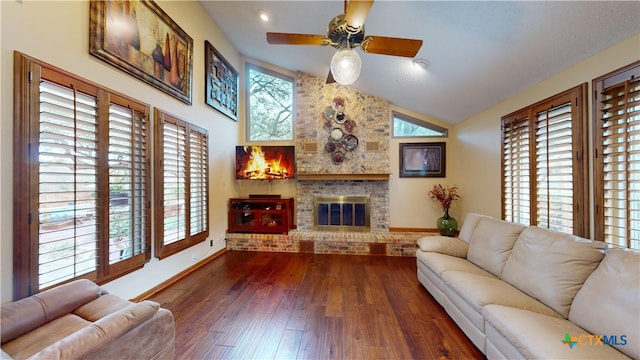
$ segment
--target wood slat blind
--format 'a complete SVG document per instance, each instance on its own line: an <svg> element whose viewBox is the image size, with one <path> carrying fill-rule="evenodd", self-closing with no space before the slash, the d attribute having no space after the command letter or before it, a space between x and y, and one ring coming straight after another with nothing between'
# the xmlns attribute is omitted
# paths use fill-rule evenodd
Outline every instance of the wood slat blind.
<svg viewBox="0 0 640 360"><path fill-rule="evenodd" d="M582 84L506 116L502 117L502 173L503 219L527 225L533 225L580 236L588 236L589 228L587 167L584 160L584 155L587 151L586 116L586 84Z"/></svg>
<svg viewBox="0 0 640 360"><path fill-rule="evenodd" d="M503 120L502 126L503 146L503 178L504 182L503 193L504 203L503 218L506 220L519 223L528 224L531 222L531 213L530 209L531 203L530 195L531 191L530 182L530 160L529 156L530 138L529 120L527 114L520 114Z"/></svg>
<svg viewBox="0 0 640 360"><path fill-rule="evenodd" d="M191 214L190 225L191 237L208 230L208 195L207 191L208 169L208 145L206 132L194 128L189 132L190 140L189 144L190 154L190 204Z"/></svg>
<svg viewBox="0 0 640 360"><path fill-rule="evenodd" d="M611 79L615 80L620 73L594 81L597 94L598 117L596 129L596 138L598 150L596 181L602 190L597 196L598 211L596 215L596 235L605 241L616 245L639 249L640 245L640 75L640 63L622 71L623 79L611 84Z"/></svg>
<svg viewBox="0 0 640 360"><path fill-rule="evenodd" d="M163 199L164 225L163 243L166 245L185 239L186 221L185 216L187 203L186 199L187 195L186 180L186 166L187 162L186 155L186 128L183 124L179 125L173 122L165 121L163 124L164 143L163 160L164 175L163 173L163 183L164 195Z"/></svg>
<svg viewBox="0 0 640 360"><path fill-rule="evenodd" d="M42 81L39 88L40 94L38 183L39 187L39 207L38 286L39 290L82 275L95 279L98 261L97 251L98 243L98 230L95 219L98 164L97 151L97 105L95 96L82 93L71 87L63 87L47 81Z"/></svg>
<svg viewBox="0 0 640 360"><path fill-rule="evenodd" d="M163 258L205 240L209 233L208 188L208 131L156 109L155 114L156 122L156 154L162 154L160 158L156 160L155 178L157 211L156 216L156 256Z"/></svg>
<svg viewBox="0 0 640 360"><path fill-rule="evenodd" d="M566 103L557 107L546 110L537 114L536 125L536 166L537 226L571 234L573 233L573 179L572 112L571 103Z"/></svg>
<svg viewBox="0 0 640 360"><path fill-rule="evenodd" d="M150 195L149 191L148 106L47 64L16 52L14 56L14 70L16 101L14 116L14 255L14 298L19 299L77 278L88 278L100 284L114 279L143 266L150 257Z"/></svg>
<svg viewBox="0 0 640 360"><path fill-rule="evenodd" d="M109 233L110 237L109 258L109 263L112 264L144 253L146 247L145 240L149 227L145 205L149 203L148 194L148 172L146 155L147 151L147 120L143 113L127 107L111 103L109 110L109 150L108 154L109 170Z"/></svg>

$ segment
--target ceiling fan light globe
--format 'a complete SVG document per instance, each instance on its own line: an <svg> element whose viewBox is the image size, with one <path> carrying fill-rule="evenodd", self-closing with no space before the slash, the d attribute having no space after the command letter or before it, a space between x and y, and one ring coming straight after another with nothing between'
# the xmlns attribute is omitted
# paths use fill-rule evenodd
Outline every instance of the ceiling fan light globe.
<svg viewBox="0 0 640 360"><path fill-rule="evenodd" d="M350 85L358 79L361 69L361 60L359 55L353 50L348 48L344 48L337 51L333 56L331 62L331 72L335 81L342 85Z"/></svg>

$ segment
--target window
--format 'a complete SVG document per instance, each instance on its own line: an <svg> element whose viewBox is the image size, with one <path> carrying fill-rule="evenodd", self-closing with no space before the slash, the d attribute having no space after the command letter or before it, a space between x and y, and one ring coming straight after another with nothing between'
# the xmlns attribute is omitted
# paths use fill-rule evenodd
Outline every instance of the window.
<svg viewBox="0 0 640 360"><path fill-rule="evenodd" d="M156 161L154 182L156 207L155 220L155 256L161 258L169 256L205 240L209 234L208 211L208 134L205 130L161 111L156 108L154 113L156 134L155 141L155 151Z"/></svg>
<svg viewBox="0 0 640 360"><path fill-rule="evenodd" d="M595 204L595 237L611 244L640 249L640 61L629 66L601 77L593 81L595 111L594 118L594 138L595 158L594 162Z"/></svg>
<svg viewBox="0 0 640 360"><path fill-rule="evenodd" d="M502 190L503 216L505 220L542 227L585 237L589 235L588 197L586 111L586 84L584 84L502 118L502 169L503 185Z"/></svg>
<svg viewBox="0 0 640 360"><path fill-rule="evenodd" d="M293 141L293 133L294 79L290 77L247 63L247 106L248 112L247 121L248 141Z"/></svg>
<svg viewBox="0 0 640 360"><path fill-rule="evenodd" d="M14 112L15 141L14 220L14 298L19 299L58 284L78 278L88 278L99 283L107 281L141 267L150 257L149 176L148 119L149 107L68 74L45 64L16 53L15 59L16 77L16 97L19 101Z"/></svg>
<svg viewBox="0 0 640 360"><path fill-rule="evenodd" d="M397 112L393 112L393 137L448 137L448 130L444 128L435 125Z"/></svg>

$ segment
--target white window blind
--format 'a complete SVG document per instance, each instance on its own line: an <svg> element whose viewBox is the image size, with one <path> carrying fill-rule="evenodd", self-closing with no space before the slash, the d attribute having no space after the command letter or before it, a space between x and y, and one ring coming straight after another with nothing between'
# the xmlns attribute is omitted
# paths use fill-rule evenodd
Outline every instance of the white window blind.
<svg viewBox="0 0 640 360"><path fill-rule="evenodd" d="M98 230L95 216L97 212L96 201L98 163L97 158L97 113L95 96L84 94L69 87L60 86L43 80L40 84L39 149L38 154L39 217L38 276L39 289L96 271L97 265Z"/></svg>
<svg viewBox="0 0 640 360"><path fill-rule="evenodd" d="M537 226L571 234L573 233L573 181L572 112L571 103L567 103L544 111L537 114L536 131L536 162Z"/></svg>
<svg viewBox="0 0 640 360"><path fill-rule="evenodd" d="M181 240L185 238L186 223L186 199L187 195L186 180L186 165L187 161L186 156L186 129L184 125L168 122L163 122L163 169L164 167L163 180L164 197L163 205L164 219L163 223L164 227L164 246Z"/></svg>
<svg viewBox="0 0 640 360"><path fill-rule="evenodd" d="M208 222L208 196L207 192L208 166L208 153L207 155L208 146L206 133L195 131L190 131L190 155L190 203L191 215L190 228L192 236L207 230Z"/></svg>
<svg viewBox="0 0 640 360"><path fill-rule="evenodd" d="M109 233L110 238L109 259L110 264L141 254L145 251L145 236L149 226L145 206L149 200L147 196L147 180L146 137L146 117L142 114L124 106L111 104L109 111Z"/></svg>

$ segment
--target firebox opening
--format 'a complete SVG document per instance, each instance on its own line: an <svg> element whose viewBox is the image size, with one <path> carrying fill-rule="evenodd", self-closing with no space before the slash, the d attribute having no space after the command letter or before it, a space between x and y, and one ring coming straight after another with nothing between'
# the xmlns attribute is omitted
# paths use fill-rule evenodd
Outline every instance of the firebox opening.
<svg viewBox="0 0 640 360"><path fill-rule="evenodd" d="M314 197L314 229L320 231L370 231L370 213L369 208L370 196L342 196L320 197Z"/></svg>

